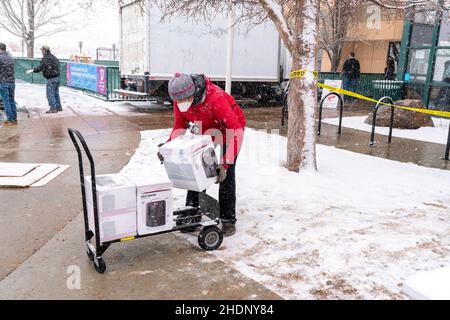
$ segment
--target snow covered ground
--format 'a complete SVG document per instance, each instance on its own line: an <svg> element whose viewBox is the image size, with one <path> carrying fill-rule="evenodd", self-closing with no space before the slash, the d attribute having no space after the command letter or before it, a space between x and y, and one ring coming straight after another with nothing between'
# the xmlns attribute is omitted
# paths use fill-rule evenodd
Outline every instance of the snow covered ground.
<svg viewBox="0 0 450 320"><path fill-rule="evenodd" d="M403 299L408 297L402 292L403 280L421 270L430 270L450 265L450 220L448 216L450 204L450 172L376 158L325 146L317 145L319 172L291 173L284 168L286 139L277 135L248 129L237 166L238 230L235 236L225 239L221 248L212 254L238 270L288 299ZM148 175L151 182L167 176L156 156L158 143L166 141L170 130L142 131L142 141L131 161L121 172L127 175ZM185 191L175 189L175 207L184 206ZM218 187L214 186L207 192L216 197Z"/></svg>
<svg viewBox="0 0 450 320"><path fill-rule="evenodd" d="M436 127L423 127L415 130L401 129L393 129L393 136L398 137L442 144L447 144L448 130L450 119L432 118ZM366 115L362 117L344 117L342 125L345 127L368 132L371 132L372 126L364 123L367 117ZM376 127L376 133L379 134L389 136L389 127ZM328 119L324 119L323 122L335 125L339 125L339 118L332 118Z"/></svg>
<svg viewBox="0 0 450 320"><path fill-rule="evenodd" d="M52 118L74 116L78 114L97 116L112 115L110 114L142 115L135 106L161 108L161 105L154 105L150 102L136 102L132 103L124 102L107 102L97 98L92 97L80 91L65 87L61 87L60 92L61 100L64 111L56 114L48 115ZM45 116L45 111L49 109L46 96L46 90L45 85L41 85L24 83L16 83L16 101L20 107L26 107L32 117Z"/></svg>

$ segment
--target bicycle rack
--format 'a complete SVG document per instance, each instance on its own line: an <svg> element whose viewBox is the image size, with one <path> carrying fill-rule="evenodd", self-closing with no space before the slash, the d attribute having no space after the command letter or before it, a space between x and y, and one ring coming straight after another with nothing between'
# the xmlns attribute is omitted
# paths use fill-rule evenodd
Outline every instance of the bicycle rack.
<svg viewBox="0 0 450 320"><path fill-rule="evenodd" d="M342 134L342 126L343 112L343 108L344 104L343 99L341 95L335 92L331 92L322 99L320 104L319 111L319 115L318 134L320 137L321 133L322 119L323 107L324 101L330 96L334 95L338 97L339 101L339 106L340 110L339 115L339 123L338 134Z"/></svg>
<svg viewBox="0 0 450 320"><path fill-rule="evenodd" d="M376 119L378 110L381 104L386 103L386 102L392 105L394 104L394 103L393 99L387 96L386 96L384 97L383 97L379 100L378 101L374 108L373 117L372 127L371 136L370 146L374 146L375 142L374 143L375 137ZM390 128L388 141L389 145L392 141L392 135L394 119L395 108L391 105L391 111Z"/></svg>
<svg viewBox="0 0 450 320"><path fill-rule="evenodd" d="M444 160L449 161L450 151L450 124L449 126L449 130L447 143L445 155L443 159Z"/></svg>

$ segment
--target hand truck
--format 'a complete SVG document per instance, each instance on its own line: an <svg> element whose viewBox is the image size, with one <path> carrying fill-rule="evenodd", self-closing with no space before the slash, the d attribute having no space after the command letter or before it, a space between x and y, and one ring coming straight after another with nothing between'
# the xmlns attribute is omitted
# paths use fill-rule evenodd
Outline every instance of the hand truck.
<svg viewBox="0 0 450 320"><path fill-rule="evenodd" d="M199 228L201 229L198 235L198 243L201 248L206 251L212 251L218 249L223 241L223 231L217 226L221 223L220 216L220 210L218 201L204 193L200 193L198 207L187 207L176 210L173 213L176 218L174 219L176 226L169 230L141 236L137 235L133 237L104 242L100 241L100 233L98 207L96 188L96 178L94 160L86 142L81 133L77 130L69 128L68 132L78 154L79 168L83 209L86 247L87 255L90 260L93 261L95 269L98 273L104 273L106 270L106 264L102 257L111 244L121 242L178 231L194 235L194 231ZM89 223L88 210L86 198L85 181L83 161L83 155L78 141L80 142L89 161L92 186L94 226L94 230L90 230Z"/></svg>

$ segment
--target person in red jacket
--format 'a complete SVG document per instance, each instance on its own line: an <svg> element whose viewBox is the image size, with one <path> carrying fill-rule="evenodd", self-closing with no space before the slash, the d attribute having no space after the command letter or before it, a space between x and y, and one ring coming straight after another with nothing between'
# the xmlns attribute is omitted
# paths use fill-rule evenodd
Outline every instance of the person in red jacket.
<svg viewBox="0 0 450 320"><path fill-rule="evenodd" d="M246 120L243 112L233 97L214 84L204 75L190 75L178 73L169 81L168 91L171 98L174 102L174 127L168 142L181 135L185 134L190 124L194 123L199 134L211 135L216 145L221 145L222 153L222 160L219 166L218 183L220 183L219 192L220 211L224 235L229 236L235 234L236 214L236 197L235 164L243 139ZM199 206L199 193L188 190L186 206Z"/></svg>

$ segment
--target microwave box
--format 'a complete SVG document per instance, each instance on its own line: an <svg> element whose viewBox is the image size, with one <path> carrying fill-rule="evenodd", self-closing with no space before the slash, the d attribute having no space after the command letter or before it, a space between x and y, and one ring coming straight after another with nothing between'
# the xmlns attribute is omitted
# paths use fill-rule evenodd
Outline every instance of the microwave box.
<svg viewBox="0 0 450 320"><path fill-rule="evenodd" d="M173 184L169 181L156 181L150 177L141 177L139 178L130 178L132 182L136 185L137 203L137 231L140 236L171 230L175 225L172 206L173 198Z"/></svg>
<svg viewBox="0 0 450 320"><path fill-rule="evenodd" d="M172 182L174 187L189 190L200 192L205 190L217 181L217 173L218 163L214 147L211 136L191 135L182 135L160 147L160 152L164 158L164 164L169 178Z"/></svg>
<svg viewBox="0 0 450 320"><path fill-rule="evenodd" d="M102 243L135 236L137 235L136 208L136 185L125 177L118 174L96 176L96 186L100 239ZM89 229L95 233L94 213L93 208L92 181L90 176L85 176L85 182L86 198L88 213Z"/></svg>

